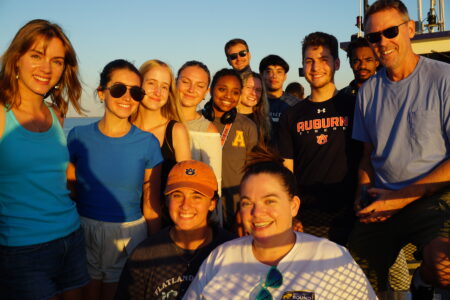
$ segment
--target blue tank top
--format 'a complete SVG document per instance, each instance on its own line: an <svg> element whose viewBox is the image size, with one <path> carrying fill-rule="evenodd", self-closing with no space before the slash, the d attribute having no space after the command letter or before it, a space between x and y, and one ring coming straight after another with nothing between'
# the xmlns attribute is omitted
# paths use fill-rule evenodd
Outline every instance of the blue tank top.
<svg viewBox="0 0 450 300"><path fill-rule="evenodd" d="M63 131L53 109L49 107L52 117L52 126L45 132L31 132L22 127L15 117L12 110L6 111L6 122L4 131L0 139L0 245L9 246L20 246L31 245L51 241L65 236L79 228L79 218L75 204L69 197L69 192L66 185L66 172L69 156Z"/></svg>

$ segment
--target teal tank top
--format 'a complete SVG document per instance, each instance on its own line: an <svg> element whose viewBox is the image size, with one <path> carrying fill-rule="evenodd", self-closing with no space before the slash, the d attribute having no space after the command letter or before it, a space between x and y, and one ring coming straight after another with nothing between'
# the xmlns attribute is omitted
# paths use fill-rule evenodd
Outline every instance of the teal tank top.
<svg viewBox="0 0 450 300"><path fill-rule="evenodd" d="M52 108L48 107L52 116L52 126L45 132L31 132L22 127L15 117L13 111L5 109L6 115L5 129L0 139L0 245L7 246L20 246L31 245L51 241L66 236L79 228L79 218L75 204L70 198L66 183L66 173L69 157L64 133Z"/></svg>

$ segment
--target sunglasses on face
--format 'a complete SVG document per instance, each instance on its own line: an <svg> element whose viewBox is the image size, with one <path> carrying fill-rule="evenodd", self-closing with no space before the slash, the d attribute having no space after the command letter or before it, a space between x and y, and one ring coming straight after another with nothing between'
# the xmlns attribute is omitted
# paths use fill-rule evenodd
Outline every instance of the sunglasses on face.
<svg viewBox="0 0 450 300"><path fill-rule="evenodd" d="M110 95L115 98L119 98L123 96L126 92L128 89L133 100L140 102L144 98L145 94L145 92L141 87L137 86L131 86L120 83L118 83L106 88L110 91Z"/></svg>
<svg viewBox="0 0 450 300"><path fill-rule="evenodd" d="M283 277L281 273L277 268L276 266L272 266L269 270L266 276L265 282L262 285L260 290L257 294L255 300L272 300L273 298L270 292L267 288L271 287L272 288L277 288L281 286L283 282Z"/></svg>
<svg viewBox="0 0 450 300"><path fill-rule="evenodd" d="M366 34L365 37L368 41L370 43L379 43L381 40L382 35L386 38L390 39L394 38L398 35L400 26L405 24L409 22L409 20L408 20L396 26L393 26L381 31Z"/></svg>
<svg viewBox="0 0 450 300"><path fill-rule="evenodd" d="M245 57L247 54L247 50L243 50L241 51L240 51L236 53L229 54L228 57L230 60L234 60L237 59L238 55L241 57Z"/></svg>

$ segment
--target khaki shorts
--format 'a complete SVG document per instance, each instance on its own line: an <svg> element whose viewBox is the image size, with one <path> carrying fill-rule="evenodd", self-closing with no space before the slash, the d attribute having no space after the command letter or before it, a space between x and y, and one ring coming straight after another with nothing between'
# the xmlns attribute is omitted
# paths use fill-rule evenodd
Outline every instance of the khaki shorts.
<svg viewBox="0 0 450 300"><path fill-rule="evenodd" d="M144 217L134 221L121 223L100 221L84 217L80 217L81 225L84 230L85 236L86 249L88 266L88 272L92 279L99 280L106 283L114 283L119 281L122 270L128 257L137 245L147 237L147 225Z"/></svg>

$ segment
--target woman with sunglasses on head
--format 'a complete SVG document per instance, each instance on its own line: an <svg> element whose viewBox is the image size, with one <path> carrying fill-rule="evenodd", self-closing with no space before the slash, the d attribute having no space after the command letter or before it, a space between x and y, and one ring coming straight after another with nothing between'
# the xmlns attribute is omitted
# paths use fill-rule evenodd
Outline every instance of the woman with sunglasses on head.
<svg viewBox="0 0 450 300"><path fill-rule="evenodd" d="M215 247L233 238L231 234L221 229L210 221L211 214L214 210L218 199L218 186L213 170L205 163L193 160L178 162L169 173L165 194L170 216L174 225L163 229L140 244L129 258L122 273L115 299L181 299L203 261Z"/></svg>
<svg viewBox="0 0 450 300"><path fill-rule="evenodd" d="M140 72L143 78L142 88L146 91L146 95L140 104L136 114L132 115L132 123L142 130L153 133L158 139L160 144L162 154L164 161L162 165L161 182L161 190L163 192L168 173L173 166L180 161L191 159L191 155L188 131L182 122L182 118L180 106L177 96L175 81L172 71L166 63L158 60L149 60L142 64L140 68ZM167 211L164 212L164 222L169 223ZM161 194L161 200L165 196Z"/></svg>
<svg viewBox="0 0 450 300"><path fill-rule="evenodd" d="M299 209L300 200L296 195L296 184L294 175L284 166L281 159L260 148L249 156L240 188L240 213L249 236L227 242L215 249L203 263L189 289L183 299L244 299L314 299L318 300L339 299L345 300L378 299L364 274L346 249L328 240L292 230L292 222Z"/></svg>
<svg viewBox="0 0 450 300"><path fill-rule="evenodd" d="M268 145L270 141L271 124L269 117L269 107L266 90L262 77L257 73L251 72L243 76L243 87L239 103L237 107L237 111L252 120L256 124L258 131L258 142Z"/></svg>
<svg viewBox="0 0 450 300"><path fill-rule="evenodd" d="M69 101L77 113L81 111L79 100L81 93L76 54L70 42L60 27L45 20L31 20L19 30L1 59L0 80L0 258L0 299L48 299L61 296L65 299L82 299L81 287L88 283L89 277L86 267L86 256L84 248L84 238L75 204L70 198L66 183L66 170L69 158L62 125Z"/></svg>
<svg viewBox="0 0 450 300"><path fill-rule="evenodd" d="M162 160L158 140L150 133L142 131L129 121L130 116L135 112L145 93L141 87L141 75L134 65L125 60L119 59L107 64L100 75L100 82L97 93L101 101L105 103L105 114L100 121L84 126L75 127L69 132L68 141L71 162L67 171L69 181L81 218L81 223L85 233L89 272L92 280L86 289L85 299L112 299L123 267L129 254L139 243L147 237L147 232L152 230L159 219L156 208L159 204L160 164Z"/></svg>
<svg viewBox="0 0 450 300"><path fill-rule="evenodd" d="M223 216L225 228L238 230L236 226L235 216L239 200L239 184L242 177L242 169L246 159L246 154L257 144L257 132L256 125L249 119L238 113L236 107L238 103L242 88L242 82L240 76L235 70L229 69L222 69L214 75L211 85L211 98L204 108L202 112L206 119L211 120L221 134L222 156L222 204L224 205Z"/></svg>

